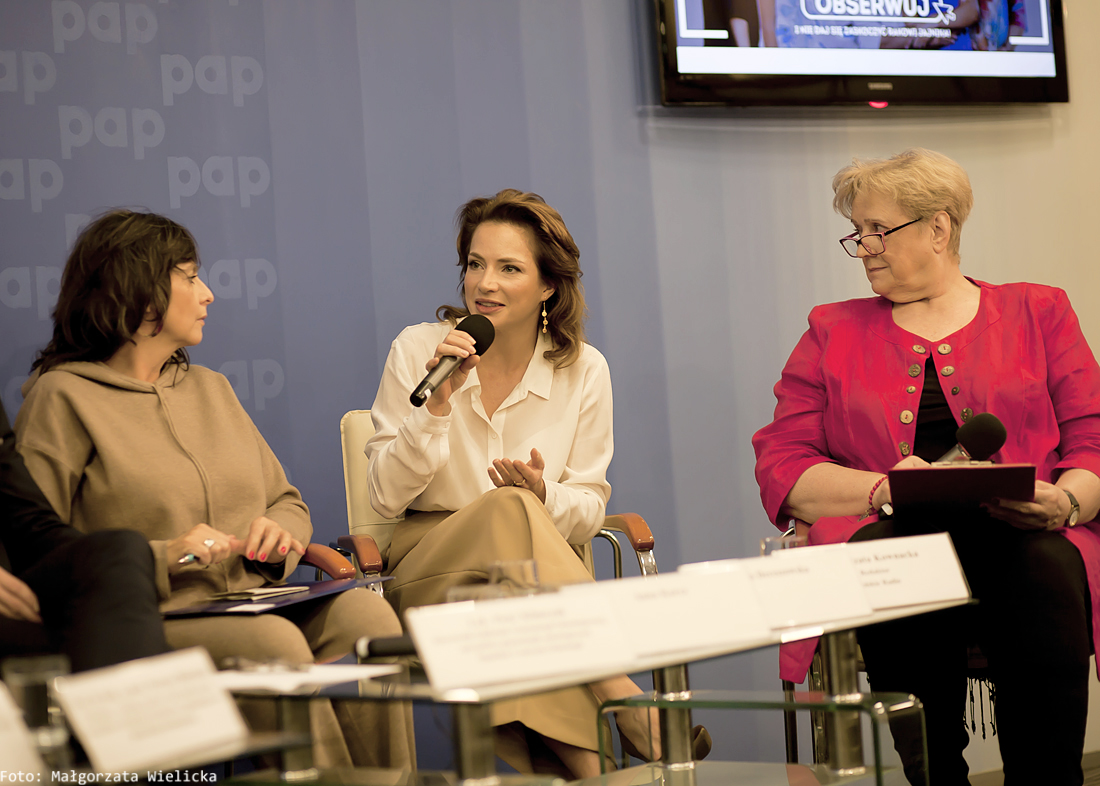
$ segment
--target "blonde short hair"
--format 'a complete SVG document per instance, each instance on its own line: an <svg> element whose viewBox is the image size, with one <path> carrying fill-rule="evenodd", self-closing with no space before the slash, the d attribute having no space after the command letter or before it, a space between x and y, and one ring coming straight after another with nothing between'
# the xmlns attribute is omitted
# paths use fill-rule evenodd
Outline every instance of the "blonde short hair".
<svg viewBox="0 0 1100 786"><path fill-rule="evenodd" d="M853 160L851 164L841 169L833 178L834 210L851 219L853 202L857 197L874 192L890 198L912 219L928 219L942 210L950 217L952 232L948 249L957 257L959 253L962 227L973 207L973 193L967 173L958 163L942 154L921 148L912 148L886 159Z"/></svg>

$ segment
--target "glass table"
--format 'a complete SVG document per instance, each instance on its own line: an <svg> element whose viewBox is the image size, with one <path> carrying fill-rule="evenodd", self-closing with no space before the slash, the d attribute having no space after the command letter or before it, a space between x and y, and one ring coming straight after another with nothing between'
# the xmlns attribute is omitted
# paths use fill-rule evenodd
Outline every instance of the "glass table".
<svg viewBox="0 0 1100 786"><path fill-rule="evenodd" d="M912 695L883 693L852 694L839 696L815 692L791 691L768 691L685 690L670 692L651 692L628 698L606 702L600 707L603 715L625 708L656 708L661 711L661 739L669 743L662 763L653 766L664 772L661 782L705 785L711 783L742 784L741 779L730 779L734 771L714 770L713 765L728 765L734 768L744 768L745 784L811 784L856 783L883 786L894 783L907 783L898 768L885 766L883 754L884 731L891 717L918 715L923 730L924 716L922 703ZM860 714L871 718L872 759L869 765L860 761L843 768L837 768L826 765L765 765L741 763L692 762L690 748L685 751L675 750L678 728L691 728L690 709L813 711L854 718L858 730ZM610 740L606 739L605 724L599 724L600 754L611 752ZM672 772L700 772L698 779L674 780ZM617 779L623 771L602 775L608 784L634 782ZM636 783L648 783L657 781L640 780ZM602 779L590 779L593 784Z"/></svg>
<svg viewBox="0 0 1100 786"><path fill-rule="evenodd" d="M883 728L892 715L916 713L923 719L923 706L914 697L901 694L856 694L841 696L799 691L768 691L672 690L667 683L658 691L605 703L600 710L604 715L624 708L654 707L660 710L662 739L668 742L663 761L608 773L583 783L593 786L626 786L630 784L661 784L665 786L707 786L711 784L746 786L809 786L847 783L886 786L907 784L900 769L883 765ZM321 770L313 768L308 745L285 754L283 770L267 770L236 778L232 781L251 784L302 782L356 786L448 786L460 783L488 786L561 786L561 779L547 776L497 775L489 703L472 691L455 692L442 702L426 683L404 674L291 693L237 692L250 697L275 696L284 731L300 734L309 730L308 700L321 697L345 700L380 701L395 700L446 703L453 715L455 772L404 771L360 768ZM686 723L690 730L690 710L699 709L816 711L855 717L857 726L861 715L871 718L872 761L842 770L822 764L814 765L691 761L690 747L678 751L676 729ZM611 753L611 746L600 723L600 754Z"/></svg>
<svg viewBox="0 0 1100 786"><path fill-rule="evenodd" d="M904 776L883 766L882 727L893 713L918 712L923 726L923 709L918 700L906 695L866 694L857 693L853 627L961 605L969 601L955 600L881 611L861 618L834 621L813 627L771 632L766 639L732 646L718 645L669 654L632 664L632 671L653 669L656 692L605 704L603 713L626 707L652 706L659 710L663 747L661 763L600 776L618 783L632 783L624 773L635 773L642 783L681 783L694 786L701 773L715 773L723 784L786 784L864 783L879 786L904 782ZM535 679L524 682L440 691L406 674L346 684L329 689L277 694L239 694L276 696L284 731L309 732L308 698L323 697L376 701L426 701L449 706L453 720L455 773L396 773L383 770L376 776L320 772L312 767L311 751L305 747L285 753L286 772L248 776L252 783L265 778L341 783L345 777L382 778L381 783L450 783L448 779L481 784L553 783L557 779L497 775L490 707L495 700L589 682L611 675L596 672ZM803 710L822 712L828 720L830 760L815 766L692 762L691 708ZM833 652L837 679L832 694L789 691L760 692L690 691L687 679L687 663L812 636L821 636L823 648ZM860 730L860 714L870 716L873 733L873 755L870 766L865 765ZM721 767L743 768L737 777Z"/></svg>
<svg viewBox="0 0 1100 786"><path fill-rule="evenodd" d="M573 782L570 786L831 786L844 784L854 786L909 786L900 768L883 771L878 779L865 773L857 775L839 775L822 765L806 765L778 763L697 761L692 768L675 770L658 764L648 764L604 774L598 777Z"/></svg>

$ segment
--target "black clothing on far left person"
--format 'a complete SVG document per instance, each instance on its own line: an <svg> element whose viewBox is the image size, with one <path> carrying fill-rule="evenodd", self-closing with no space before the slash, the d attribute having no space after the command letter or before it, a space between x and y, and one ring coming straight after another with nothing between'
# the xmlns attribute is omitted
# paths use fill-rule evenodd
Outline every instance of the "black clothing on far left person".
<svg viewBox="0 0 1100 786"><path fill-rule="evenodd" d="M137 533L123 530L84 534L60 521L32 478L16 448L15 436L0 402L0 566L25 582L38 597L42 625L0 616L0 657L57 652L66 653L75 672L169 651L157 603L152 552L146 540Z"/></svg>

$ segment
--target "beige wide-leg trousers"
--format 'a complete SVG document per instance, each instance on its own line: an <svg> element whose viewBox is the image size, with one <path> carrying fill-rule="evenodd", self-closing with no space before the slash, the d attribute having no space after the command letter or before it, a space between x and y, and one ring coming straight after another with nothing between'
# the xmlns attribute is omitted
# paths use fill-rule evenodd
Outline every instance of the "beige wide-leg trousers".
<svg viewBox="0 0 1100 786"><path fill-rule="evenodd" d="M391 607L378 595L362 587L330 596L285 607L278 612L246 617L230 615L165 620L165 632L169 645L177 649L192 646L206 647L216 665L229 656L262 662L278 659L294 665L335 660L353 651L355 640L365 635L377 637L401 635L401 626ZM415 747L411 706L407 703L317 699L310 704L315 764L321 767L342 767L353 766L411 768L415 766ZM277 727L274 701L254 699L238 702L252 730L273 730Z"/></svg>
<svg viewBox="0 0 1100 786"><path fill-rule="evenodd" d="M444 602L450 587L487 582L490 564L496 561L535 559L540 583L547 586L571 584L594 580L579 555L557 531L545 507L531 491L512 487L494 488L457 512L412 512L395 529L387 559L387 572L395 578L386 584L386 595L402 619L407 608ZM535 750L527 751L516 722L547 737L592 750L598 750L597 728L598 704L590 690L583 686L493 703L493 726L508 727L505 734L498 734L498 753L516 768L530 772L543 757ZM524 766L515 762L524 757L529 757Z"/></svg>

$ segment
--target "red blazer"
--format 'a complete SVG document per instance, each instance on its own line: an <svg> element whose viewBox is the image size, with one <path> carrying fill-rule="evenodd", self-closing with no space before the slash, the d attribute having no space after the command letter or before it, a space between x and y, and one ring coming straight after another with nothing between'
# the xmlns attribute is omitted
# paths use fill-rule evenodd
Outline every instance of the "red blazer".
<svg viewBox="0 0 1100 786"><path fill-rule="evenodd" d="M754 435L757 479L767 516L783 530L788 525L779 510L793 485L809 467L823 462L883 473L912 451L926 359L931 356L955 419L960 424L976 413L991 412L1005 424L1008 441L992 459L999 463L1034 463L1038 479L1054 482L1063 469L1081 467L1100 476L1100 371L1064 290L1027 283L995 285L974 281L982 288L978 314L967 326L934 344L893 324L891 302L879 296L814 307L809 318L809 328L793 351L774 390L777 400L774 420ZM1064 532L1083 554L1092 597L1094 635L1100 635L1100 524L1094 522ZM867 519L851 516L820 519L811 527L812 543L845 542ZM801 682L810 658L801 650L796 658L781 657L783 678Z"/></svg>

